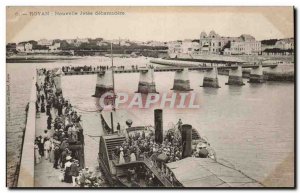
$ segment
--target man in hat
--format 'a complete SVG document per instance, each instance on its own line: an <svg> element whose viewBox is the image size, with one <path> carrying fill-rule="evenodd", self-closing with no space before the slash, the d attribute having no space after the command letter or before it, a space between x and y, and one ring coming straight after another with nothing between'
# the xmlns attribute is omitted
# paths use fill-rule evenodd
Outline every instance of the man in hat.
<svg viewBox="0 0 300 193"><path fill-rule="evenodd" d="M71 168L72 163L71 161L72 157L71 156L67 156L66 159L67 163L66 161L64 168L65 170L65 174L64 181L68 183L72 183L72 178L70 170Z"/></svg>
<svg viewBox="0 0 300 193"><path fill-rule="evenodd" d="M58 164L60 157L60 150L59 146L55 146L54 151L54 163L53 168L58 169Z"/></svg>
<svg viewBox="0 0 300 193"><path fill-rule="evenodd" d="M70 174L72 177L73 186L76 186L76 182L79 175L79 162L78 160L74 160L70 167Z"/></svg>
<svg viewBox="0 0 300 193"><path fill-rule="evenodd" d="M177 123L179 131L180 130L181 132L182 124L183 124L180 118Z"/></svg>
<svg viewBox="0 0 300 193"><path fill-rule="evenodd" d="M120 134L121 127L120 126L120 122L119 124L118 122L117 127L118 134Z"/></svg>
<svg viewBox="0 0 300 193"><path fill-rule="evenodd" d="M47 119L47 129L50 130L51 128L52 121L52 117L51 114L50 114Z"/></svg>

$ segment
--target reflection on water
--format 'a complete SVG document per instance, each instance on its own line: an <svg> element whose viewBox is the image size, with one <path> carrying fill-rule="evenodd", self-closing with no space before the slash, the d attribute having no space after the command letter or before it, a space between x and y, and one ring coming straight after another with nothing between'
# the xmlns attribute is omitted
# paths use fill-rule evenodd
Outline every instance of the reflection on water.
<svg viewBox="0 0 300 193"><path fill-rule="evenodd" d="M294 83L287 83L269 82L262 84L250 84L244 79L245 86L240 87L224 85L228 80L228 76L219 76L219 85L222 87L218 89L212 88L202 88L203 76L203 72L190 72L191 87L197 94L200 104L200 108L195 110L183 110L165 109L163 116L165 129L169 128L177 122L180 117L184 123L189 123L199 130L200 134L207 137L209 141L216 151L218 158L226 160L245 173L250 176L261 182L271 174L274 170L294 149ZM86 75L82 76L73 76L63 77L62 83L64 90L64 96L71 101L72 104L86 113L96 109L95 105L96 103L95 98L91 97L95 91L96 75ZM11 77L20 75L18 73L32 69L34 65L43 66L80 65L110 65L110 59L101 57L89 57L81 60L56 62L52 64L28 64L24 65L16 64L8 64L8 71L11 71ZM132 74L116 74L115 79L116 91L125 91L129 93L133 93L137 90L139 74L134 73ZM153 109L128 110L126 114L133 120L134 124L141 123L154 125L154 120ZM158 92L162 93L165 91L172 92L174 72L160 72L155 74L156 87ZM149 63L149 59L141 58L134 59L132 58L127 59L115 58L114 62L115 66L122 65L129 67L132 65L144 65ZM28 100L29 94L23 97L21 92L16 92L14 103L24 108ZM26 78L31 75L27 72L25 76L19 76L28 92L30 91L30 78ZM100 131L86 131L94 134ZM11 131L12 127L8 127L7 130Z"/></svg>

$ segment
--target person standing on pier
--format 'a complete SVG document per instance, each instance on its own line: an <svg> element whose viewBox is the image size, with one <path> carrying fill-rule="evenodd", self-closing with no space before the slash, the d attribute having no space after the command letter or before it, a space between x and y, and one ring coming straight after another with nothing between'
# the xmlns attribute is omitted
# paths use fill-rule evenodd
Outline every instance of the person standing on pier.
<svg viewBox="0 0 300 193"><path fill-rule="evenodd" d="M44 144L42 136L39 136L37 142L38 140L39 153L43 158L44 155Z"/></svg>
<svg viewBox="0 0 300 193"><path fill-rule="evenodd" d="M42 103L44 103L44 99L45 99L44 95L42 93L41 98Z"/></svg>
<svg viewBox="0 0 300 193"><path fill-rule="evenodd" d="M67 162L65 164L65 168L64 166L65 172L64 170L65 174L64 181L68 183L72 183L72 176L70 175L71 173L70 171L72 163L71 161L72 157L71 156L67 156L66 158Z"/></svg>
<svg viewBox="0 0 300 193"><path fill-rule="evenodd" d="M121 127L120 126L120 122L119 124L118 122L117 127L118 134L120 134Z"/></svg>
<svg viewBox="0 0 300 193"><path fill-rule="evenodd" d="M53 168L58 169L58 164L60 157L60 148L57 146L55 146L54 155L54 163Z"/></svg>
<svg viewBox="0 0 300 193"><path fill-rule="evenodd" d="M45 113L45 105L42 101L41 108L41 113Z"/></svg>
<svg viewBox="0 0 300 193"><path fill-rule="evenodd" d="M39 113L39 106L37 101L35 107L36 105L36 113Z"/></svg>
<svg viewBox="0 0 300 193"><path fill-rule="evenodd" d="M50 113L47 119L47 129L50 130L51 128L52 121L52 117Z"/></svg>
<svg viewBox="0 0 300 193"><path fill-rule="evenodd" d="M48 160L51 148L51 143L49 139L47 138L45 138L44 146L45 154L45 160Z"/></svg>
<svg viewBox="0 0 300 193"><path fill-rule="evenodd" d="M46 110L47 110L46 114L49 116L51 116L51 111L50 113L51 108L51 104L48 102L46 106Z"/></svg>
<svg viewBox="0 0 300 193"><path fill-rule="evenodd" d="M35 163L36 164L40 163L40 159L41 157L39 153L38 141L36 140L35 139L34 149Z"/></svg>
<svg viewBox="0 0 300 193"><path fill-rule="evenodd" d="M182 124L183 124L180 118L178 122L177 121L178 128L181 132Z"/></svg>
<svg viewBox="0 0 300 193"><path fill-rule="evenodd" d="M76 186L76 182L79 175L79 162L78 160L74 160L70 167L70 174L72 177L73 186L75 187Z"/></svg>

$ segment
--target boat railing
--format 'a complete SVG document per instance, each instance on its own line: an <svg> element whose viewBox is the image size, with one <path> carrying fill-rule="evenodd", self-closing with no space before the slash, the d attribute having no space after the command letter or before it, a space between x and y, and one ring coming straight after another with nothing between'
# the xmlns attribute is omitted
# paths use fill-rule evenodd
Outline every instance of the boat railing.
<svg viewBox="0 0 300 193"><path fill-rule="evenodd" d="M173 187L173 183L171 181L166 175L157 165L155 161L151 160L151 156L149 159L147 156L143 156L143 160L144 162L155 175L156 176L157 176L162 183L167 187Z"/></svg>
<svg viewBox="0 0 300 193"><path fill-rule="evenodd" d="M113 153L112 157L113 163L120 166L120 165L132 163L132 164L140 162L142 162L147 165L147 166L160 181L167 187L173 187L173 183L172 182L168 177L158 166L155 161L152 160L151 157L148 157L147 154L143 153L134 161L131 161L129 156L124 157L125 163L120 164L119 162L119 158L115 155Z"/></svg>

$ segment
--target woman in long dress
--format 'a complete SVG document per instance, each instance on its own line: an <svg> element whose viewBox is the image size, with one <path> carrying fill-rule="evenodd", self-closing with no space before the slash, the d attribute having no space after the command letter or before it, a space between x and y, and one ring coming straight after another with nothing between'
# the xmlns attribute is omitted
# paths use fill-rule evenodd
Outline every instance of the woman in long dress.
<svg viewBox="0 0 300 193"><path fill-rule="evenodd" d="M49 141L46 137L45 140L44 145L45 157L46 161L49 157L50 152L51 148L51 144L50 139Z"/></svg>
<svg viewBox="0 0 300 193"><path fill-rule="evenodd" d="M39 153L39 148L37 144L37 140L34 145L34 150L35 162L36 164L40 163L40 157L41 157Z"/></svg>
<svg viewBox="0 0 300 193"><path fill-rule="evenodd" d="M41 113L45 113L45 104L43 102L41 105Z"/></svg>
<svg viewBox="0 0 300 193"><path fill-rule="evenodd" d="M124 164L125 163L124 154L123 150L121 150L119 160L119 164Z"/></svg>
<svg viewBox="0 0 300 193"><path fill-rule="evenodd" d="M136 161L136 157L134 152L133 151L130 155L130 161L132 162Z"/></svg>
<svg viewBox="0 0 300 193"><path fill-rule="evenodd" d="M52 163L54 163L54 154L55 144L53 143L53 139L49 140L51 141L51 148L49 157L49 161Z"/></svg>
<svg viewBox="0 0 300 193"><path fill-rule="evenodd" d="M71 159L71 157L69 156L67 156L67 162L65 164L65 172L64 181L67 183L72 183L72 176L70 174L70 169L72 168L70 168L72 164Z"/></svg>

